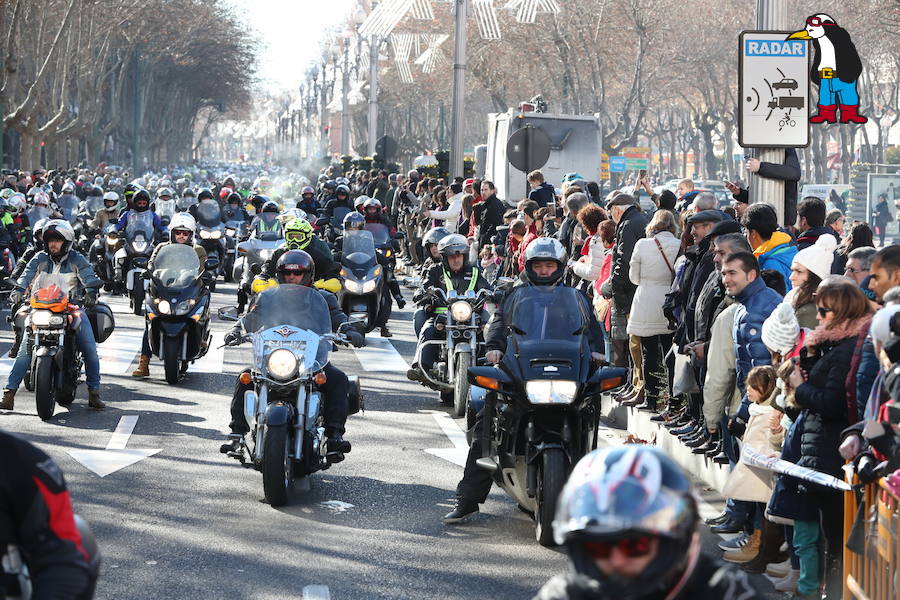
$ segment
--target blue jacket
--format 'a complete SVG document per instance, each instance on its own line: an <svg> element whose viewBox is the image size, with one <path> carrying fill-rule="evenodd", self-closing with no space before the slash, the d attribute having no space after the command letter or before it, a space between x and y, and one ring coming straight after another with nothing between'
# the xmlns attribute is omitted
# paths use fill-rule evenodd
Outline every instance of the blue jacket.
<svg viewBox="0 0 900 600"><path fill-rule="evenodd" d="M74 273L77 280L83 288L99 289L103 283L97 276L92 266L84 256L71 249L58 263L52 260L50 256L44 251L38 252L27 264L22 274L16 282L16 286L19 291L24 291L29 286L36 275L43 272Z"/></svg>
<svg viewBox="0 0 900 600"><path fill-rule="evenodd" d="M128 218L132 211L133 210L125 210L121 215L116 225L116 229L120 231L124 230L128 222ZM155 230L161 230L162 228L160 217L154 213L150 212L153 216L153 226Z"/></svg>
<svg viewBox="0 0 900 600"><path fill-rule="evenodd" d="M772 269L779 272L784 276L786 292L792 288L790 280L791 270L791 266L793 259L798 252L797 247L789 243L784 243L758 256L760 269Z"/></svg>
<svg viewBox="0 0 900 600"><path fill-rule="evenodd" d="M781 296L766 285L761 277L758 277L734 298L742 305L737 309L733 330L733 340L735 345L736 363L736 377L742 400L738 415L746 423L749 419L749 401L746 394L745 379L752 367L771 364L771 354L761 339L762 324L782 300Z"/></svg>

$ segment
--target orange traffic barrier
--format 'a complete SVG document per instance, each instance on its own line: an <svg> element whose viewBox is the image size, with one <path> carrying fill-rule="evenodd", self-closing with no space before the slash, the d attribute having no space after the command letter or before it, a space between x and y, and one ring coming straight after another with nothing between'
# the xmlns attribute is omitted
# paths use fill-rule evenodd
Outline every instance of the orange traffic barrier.
<svg viewBox="0 0 900 600"><path fill-rule="evenodd" d="M898 569L900 565L900 498L882 480L863 486L860 496L856 491L845 492L844 540L848 539L857 517L859 507L862 503L865 532L864 554L859 554L847 548L844 549L844 586L843 595L845 599L855 598L859 600L896 600L900 595L900 585ZM858 477L854 474L846 480L856 487L859 483Z"/></svg>

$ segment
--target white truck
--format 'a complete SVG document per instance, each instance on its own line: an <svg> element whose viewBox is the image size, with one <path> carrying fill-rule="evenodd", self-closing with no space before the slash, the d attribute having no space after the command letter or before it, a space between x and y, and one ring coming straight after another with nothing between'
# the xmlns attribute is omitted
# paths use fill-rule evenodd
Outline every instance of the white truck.
<svg viewBox="0 0 900 600"><path fill-rule="evenodd" d="M533 112L525 112L512 108L505 113L492 113L488 115L489 124L486 156L483 170L485 178L495 183L498 196L513 207L531 191L527 184L527 173L520 171L510 163L507 157L507 143L511 135L527 125L542 129L551 140L550 154L546 164L537 167L544 175L547 182L558 188L565 173L577 172L587 181L599 181L602 149L601 125L598 117L589 115L568 115ZM477 165L476 171L481 172L481 165Z"/></svg>

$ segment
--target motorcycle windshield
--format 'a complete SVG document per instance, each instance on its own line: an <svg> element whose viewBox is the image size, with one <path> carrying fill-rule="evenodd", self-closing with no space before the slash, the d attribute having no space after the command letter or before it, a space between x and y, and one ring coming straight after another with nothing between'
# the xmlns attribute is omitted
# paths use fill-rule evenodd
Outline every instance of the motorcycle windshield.
<svg viewBox="0 0 900 600"><path fill-rule="evenodd" d="M372 234L376 246L381 246L389 243L390 239L390 232L387 226L380 223L366 223L363 228Z"/></svg>
<svg viewBox="0 0 900 600"><path fill-rule="evenodd" d="M90 216L92 219L96 214L97 212L104 209L104 205L102 197L95 196L91 196L86 199L84 205L84 209Z"/></svg>
<svg viewBox="0 0 900 600"><path fill-rule="evenodd" d="M310 287L288 284L281 284L276 287L265 291L258 297L253 308L244 318L244 327L246 331L258 331L282 325L311 331L321 336L331 331L331 321L329 308L321 293Z"/></svg>
<svg viewBox="0 0 900 600"><path fill-rule="evenodd" d="M180 290L192 285L200 275L200 265L198 256L193 247L185 244L169 244L161 247L153 262L153 276L160 285L171 290Z"/></svg>
<svg viewBox="0 0 900 600"><path fill-rule="evenodd" d="M185 212L189 211L190 207L196 205L197 203L196 199L192 197L182 197L177 200L176 205L179 212Z"/></svg>
<svg viewBox="0 0 900 600"><path fill-rule="evenodd" d="M367 264L375 257L375 245L372 233L365 230L353 230L345 232L343 238L342 255L346 262L354 266Z"/></svg>
<svg viewBox="0 0 900 600"><path fill-rule="evenodd" d="M126 227L126 238L132 242L138 242L149 243L153 237L153 214L149 211L140 212L132 211L129 214Z"/></svg>
<svg viewBox="0 0 900 600"><path fill-rule="evenodd" d="M351 209L344 206L340 206L333 209L331 221L331 227L338 229L342 229L344 217L351 212Z"/></svg>
<svg viewBox="0 0 900 600"><path fill-rule="evenodd" d="M206 227L217 227L221 222L221 210L217 202L204 200L197 207L197 221L199 225Z"/></svg>
<svg viewBox="0 0 900 600"><path fill-rule="evenodd" d="M78 212L78 205L79 203L77 197L68 195L66 196L62 196L57 199L57 205L64 217L69 223L74 225L77 219L76 219Z"/></svg>
<svg viewBox="0 0 900 600"><path fill-rule="evenodd" d="M62 273L40 272L34 278L31 283L31 300L32 306L54 309L58 304L68 299L68 295L75 288L76 278L75 273Z"/></svg>
<svg viewBox="0 0 900 600"><path fill-rule="evenodd" d="M50 213L49 208L42 206L35 206L30 209L26 213L30 223L34 224L43 219L50 218Z"/></svg>
<svg viewBox="0 0 900 600"><path fill-rule="evenodd" d="M156 214L162 218L167 217L171 218L175 213L175 200L157 200L155 204L155 210Z"/></svg>

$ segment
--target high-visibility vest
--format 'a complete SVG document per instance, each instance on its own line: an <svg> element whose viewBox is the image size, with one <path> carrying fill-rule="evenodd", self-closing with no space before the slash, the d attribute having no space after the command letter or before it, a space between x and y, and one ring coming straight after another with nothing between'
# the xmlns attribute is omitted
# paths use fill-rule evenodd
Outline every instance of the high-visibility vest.
<svg viewBox="0 0 900 600"><path fill-rule="evenodd" d="M472 272L471 280L466 292L474 291L478 280L479 272L477 267L473 267ZM449 294L450 291L455 289L450 275L445 268L443 272L446 290ZM448 309L445 307L439 307L435 309L435 313L446 313Z"/></svg>

